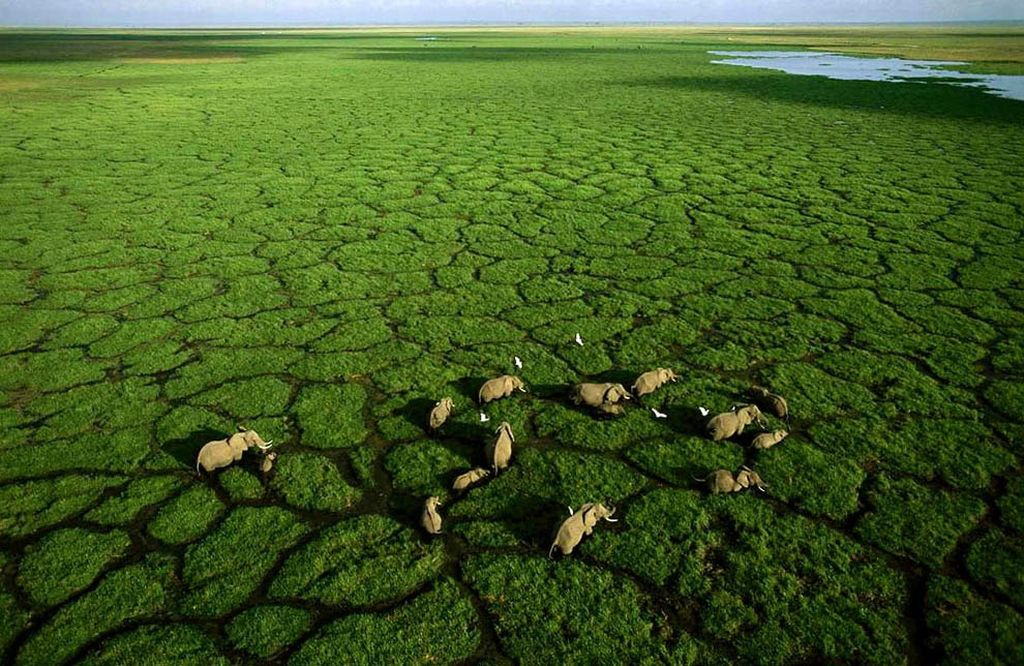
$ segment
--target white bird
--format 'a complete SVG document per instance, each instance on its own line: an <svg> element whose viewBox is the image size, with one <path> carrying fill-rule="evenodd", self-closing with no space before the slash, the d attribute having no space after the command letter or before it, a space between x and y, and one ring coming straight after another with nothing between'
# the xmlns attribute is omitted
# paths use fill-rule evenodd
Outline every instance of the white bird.
<svg viewBox="0 0 1024 666"><path fill-rule="evenodd" d="M484 413L480 411L480 421L481 423L486 422L490 420L488 416Z"/></svg>
<svg viewBox="0 0 1024 666"><path fill-rule="evenodd" d="M574 515L574 511L572 507L570 505L568 508L570 517L571 516Z"/></svg>
<svg viewBox="0 0 1024 666"><path fill-rule="evenodd" d="M654 408L650 408L655 418L667 418L667 414L661 412Z"/></svg>
<svg viewBox="0 0 1024 666"><path fill-rule="evenodd" d="M698 408L701 415L705 417L710 413L708 409L702 406Z"/></svg>
<svg viewBox="0 0 1024 666"><path fill-rule="evenodd" d="M581 335L577 332L575 336L575 341L579 346L583 346L584 344Z"/></svg>
<svg viewBox="0 0 1024 666"><path fill-rule="evenodd" d="M514 356L514 363L516 368L521 369L522 369L523 365L522 361L519 356Z"/></svg>

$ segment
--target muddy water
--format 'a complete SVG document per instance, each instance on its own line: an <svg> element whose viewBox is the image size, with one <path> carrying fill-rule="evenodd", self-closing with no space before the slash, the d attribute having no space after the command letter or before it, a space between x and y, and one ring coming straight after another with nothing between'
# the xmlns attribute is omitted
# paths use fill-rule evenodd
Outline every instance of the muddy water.
<svg viewBox="0 0 1024 666"><path fill-rule="evenodd" d="M898 58L876 58L803 51L708 51L712 55L725 57L712 63L782 71L790 74L823 76L839 80L863 80L914 83L930 81L944 84L979 88L985 92L1001 97L1024 101L1024 76L981 74L957 71L955 66L968 64L960 61L909 60Z"/></svg>

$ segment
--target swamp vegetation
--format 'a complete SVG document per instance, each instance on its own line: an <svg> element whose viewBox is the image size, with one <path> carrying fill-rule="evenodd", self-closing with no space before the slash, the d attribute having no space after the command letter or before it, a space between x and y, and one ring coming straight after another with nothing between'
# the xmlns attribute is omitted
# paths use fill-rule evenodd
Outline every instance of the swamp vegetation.
<svg viewBox="0 0 1024 666"><path fill-rule="evenodd" d="M953 86L831 80L711 64L710 49L823 47L965 60L975 45L983 70L1021 74L1021 32L817 35L794 31L551 30L414 32L3 32L0 47L0 662L13 664L244 663L834 663L1024 663L1024 104ZM705 438L698 406L727 411L754 383L786 396L792 416L785 441L763 452ZM581 381L632 384L638 374L661 366L680 375L617 418L597 417L569 401L568 386ZM195 475L195 452L242 424L277 442L274 471L262 476L254 454L210 476ZM603 524L567 558L547 558L552 534L569 507L607 499L617 507L618 524ZM455 499L453 478L482 463L484 444L503 420L517 433L511 467ZM709 496L693 477L754 465L769 491ZM530 392L489 404L490 423L479 423L475 393L485 378L522 375ZM423 499L441 496L444 533L431 539L418 528ZM436 436L425 432L426 414L443 395L453 398L453 415Z"/></svg>

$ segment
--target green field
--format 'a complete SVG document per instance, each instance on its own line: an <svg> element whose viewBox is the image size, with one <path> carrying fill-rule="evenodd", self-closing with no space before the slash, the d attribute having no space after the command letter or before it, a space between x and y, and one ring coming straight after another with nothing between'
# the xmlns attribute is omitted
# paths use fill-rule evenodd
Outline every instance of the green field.
<svg viewBox="0 0 1024 666"><path fill-rule="evenodd" d="M605 664L1024 663L1024 103L945 85L837 81L712 64L708 50L780 46L941 57L949 48L991 72L1024 72L1024 30L842 32L599 29L0 33L0 664L446 663ZM724 412L758 382L789 398L791 437L765 452L705 438L697 406ZM568 402L568 386L581 380L623 382L661 365L682 376L618 418L598 418ZM256 454L210 477L194 473L197 449L243 423L278 443L274 473L261 475ZM621 522L600 524L570 558L547 558L552 535L571 505L610 499ZM507 419L517 434L511 469L458 498L449 489L455 475L480 464L494 426ZM746 463L762 474L769 491L710 496L692 477ZM515 371L515 355L530 392L492 404L482 425L473 400L483 379ZM423 500L443 498L444 534L431 539L419 526ZM456 414L436 437L423 430L428 409L447 394Z"/></svg>

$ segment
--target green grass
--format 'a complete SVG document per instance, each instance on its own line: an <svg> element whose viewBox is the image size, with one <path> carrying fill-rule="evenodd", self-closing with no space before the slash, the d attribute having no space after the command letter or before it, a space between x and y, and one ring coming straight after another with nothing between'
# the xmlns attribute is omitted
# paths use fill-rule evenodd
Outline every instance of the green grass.
<svg viewBox="0 0 1024 666"><path fill-rule="evenodd" d="M953 549L962 535L974 526L983 514L986 505L973 497L945 491L928 489L910 480L894 480L880 475L877 487L869 493L870 510L858 523L857 530L865 539L891 552L907 556L920 562L938 568Z"/></svg>
<svg viewBox="0 0 1024 666"><path fill-rule="evenodd" d="M314 454L296 453L280 455L275 463L276 471L270 485L292 506L309 510L334 511L341 511L350 507L360 496L359 491L347 484L335 465L322 456Z"/></svg>
<svg viewBox="0 0 1024 666"><path fill-rule="evenodd" d="M183 625L168 624L164 625L146 625L107 639L97 650L81 662L90 666L117 666L129 663L187 663L208 666L225 666L230 663L226 658L218 654L213 640L209 635L194 627Z"/></svg>
<svg viewBox="0 0 1024 666"><path fill-rule="evenodd" d="M58 604L91 583L105 566L125 553L131 542L126 532L115 530L108 533L91 532L81 529L66 529L53 532L26 551L19 568L18 582L36 605L47 606Z"/></svg>
<svg viewBox="0 0 1024 666"><path fill-rule="evenodd" d="M271 598L317 601L326 604L354 607L371 605L407 594L438 574L444 560L443 549L438 541L426 546L420 543L413 532L390 519L380 516L369 515L346 520L324 530L319 537L295 552L284 564L269 588Z"/></svg>
<svg viewBox="0 0 1024 666"><path fill-rule="evenodd" d="M289 662L298 666L341 663L383 663L428 664L444 661L460 661L470 656L479 640L476 615L470 603L451 582L446 582L385 614L354 614L329 624L316 636L306 642Z"/></svg>
<svg viewBox="0 0 1024 666"><path fill-rule="evenodd" d="M185 614L202 617L222 615L247 599L274 564L279 554L297 543L306 530L294 515L278 507L243 507L234 510L217 529L200 542L189 547L183 556L182 576L188 590L181 602L181 609Z"/></svg>
<svg viewBox="0 0 1024 666"><path fill-rule="evenodd" d="M173 544L180 544L192 541L205 533L210 525L223 513L224 507L212 489L203 485L194 485L187 489L161 509L148 524L148 531L150 535L166 543Z"/></svg>
<svg viewBox="0 0 1024 666"><path fill-rule="evenodd" d="M291 663L761 663L1014 663L1023 661L1024 599L1021 595L1024 427L1024 180L1022 103L952 86L843 81L713 65L709 49L792 48L969 60L975 70L1020 74L1024 42L1020 27L450 29L436 42L415 41L418 30L308 31L2 31L0 39L0 531L0 663ZM726 411L756 381L789 398L791 437L769 451L751 451L746 438L715 444L704 438L698 407ZM623 383L656 366L681 375L618 418L598 418L567 401L569 385L582 380ZM241 425L275 441L275 469L264 476L256 451L214 474L195 475L196 451ZM555 528L573 506L610 500L621 522L599 524L568 559L546 557ZM517 435L511 468L458 497L449 491L455 474L486 463L483 447L503 420ZM710 497L693 478L744 464L759 470L769 490ZM488 405L481 424L474 396L484 378L520 373L530 392ZM418 525L428 495L443 498L444 534L430 539ZM434 436L424 432L427 411L444 395L455 401L452 419Z"/></svg>
<svg viewBox="0 0 1024 666"><path fill-rule="evenodd" d="M301 609L284 606L257 606L249 609L235 617L227 628L228 636L234 645L258 657L269 658L285 647L295 642L306 630L310 623L310 612Z"/></svg>

